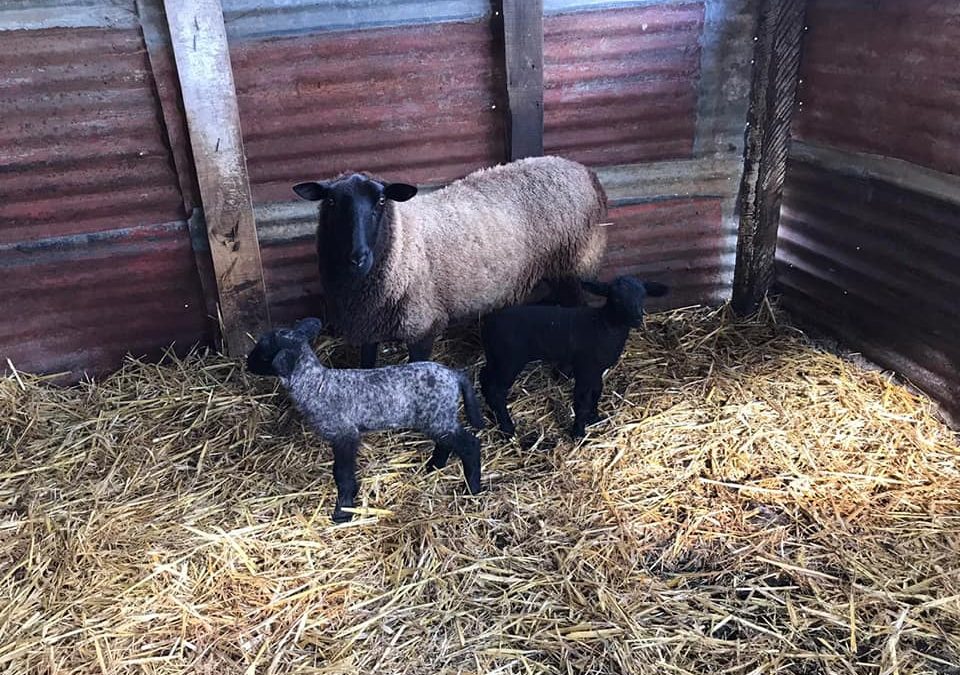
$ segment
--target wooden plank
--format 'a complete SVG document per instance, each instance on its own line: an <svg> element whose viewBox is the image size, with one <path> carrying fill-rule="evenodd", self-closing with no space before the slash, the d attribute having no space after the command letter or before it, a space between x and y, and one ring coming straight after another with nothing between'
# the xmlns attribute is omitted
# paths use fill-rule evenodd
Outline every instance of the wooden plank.
<svg viewBox="0 0 960 675"><path fill-rule="evenodd" d="M543 0L503 0L504 40L509 116L508 114L508 140L511 160L543 154Z"/></svg>
<svg viewBox="0 0 960 675"><path fill-rule="evenodd" d="M220 0L165 0L165 7L180 83L217 285L224 345L228 354L244 355L252 344L248 335L254 338L269 328L269 315L241 131L237 101Z"/></svg>
<svg viewBox="0 0 960 675"><path fill-rule="evenodd" d="M745 315L756 313L773 281L774 261L783 187L790 141L790 127L796 95L806 4L806 0L761 0L755 51L745 148L745 160L739 200L740 220L732 304L736 314Z"/></svg>

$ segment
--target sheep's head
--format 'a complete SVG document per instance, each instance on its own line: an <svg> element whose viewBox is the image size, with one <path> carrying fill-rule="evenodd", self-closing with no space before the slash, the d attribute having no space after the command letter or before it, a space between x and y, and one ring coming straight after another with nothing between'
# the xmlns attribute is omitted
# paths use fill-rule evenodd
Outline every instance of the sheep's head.
<svg viewBox="0 0 960 675"><path fill-rule="evenodd" d="M643 325L645 312L644 305L647 297L660 297L666 295L669 289L666 285L655 282L644 282L632 276L621 276L608 283L586 281L582 282L583 288L592 293L607 298L606 308L619 320L632 327L639 327Z"/></svg>
<svg viewBox="0 0 960 675"><path fill-rule="evenodd" d="M247 369L252 373L265 376L288 377L293 371L300 356L302 345L311 341L321 332L322 324L317 318L307 318L297 322L293 329L280 328L270 331L261 336L254 348L247 356Z"/></svg>
<svg viewBox="0 0 960 675"><path fill-rule="evenodd" d="M365 175L353 173L328 181L299 183L292 188L303 199L322 202L319 212L318 241L318 251L326 269L330 272L346 270L349 275L361 278L366 276L377 261L381 227L388 200L402 202L410 199L418 192L416 187L402 183L385 183Z"/></svg>

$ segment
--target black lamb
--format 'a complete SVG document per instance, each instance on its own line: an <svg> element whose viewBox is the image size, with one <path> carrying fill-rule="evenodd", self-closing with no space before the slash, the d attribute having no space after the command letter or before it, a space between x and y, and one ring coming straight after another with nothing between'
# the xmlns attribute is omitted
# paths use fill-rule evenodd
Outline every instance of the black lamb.
<svg viewBox="0 0 960 675"><path fill-rule="evenodd" d="M507 396L514 381L527 363L537 360L549 361L570 369L575 380L573 437L583 437L586 426L598 421L597 406L602 390L602 374L620 359L630 328L641 327L644 322L644 303L646 298L664 296L669 287L655 282L644 282L630 276L620 276L610 283L582 281L583 288L608 300L602 307L565 307L534 305L514 306L489 315L483 322L481 330L486 362L480 374L480 384L486 402L493 410L501 431L512 436L516 430L507 408Z"/></svg>
<svg viewBox="0 0 960 675"><path fill-rule="evenodd" d="M468 420L476 428L482 428L484 423L472 384L464 373L433 362L423 362L367 370L329 369L323 366L310 346L310 341L320 333L321 323L317 318L302 319L294 328L273 330L262 336L247 358L247 368L252 373L279 377L289 396L315 433L333 446L334 472L338 495L332 520L343 523L352 517L342 509L352 507L358 490L355 472L356 455L362 432L393 429L416 429L430 437L436 445L427 467L435 469L444 467L451 451L460 457L470 493L481 491L479 439L460 424L458 413L461 395Z"/></svg>

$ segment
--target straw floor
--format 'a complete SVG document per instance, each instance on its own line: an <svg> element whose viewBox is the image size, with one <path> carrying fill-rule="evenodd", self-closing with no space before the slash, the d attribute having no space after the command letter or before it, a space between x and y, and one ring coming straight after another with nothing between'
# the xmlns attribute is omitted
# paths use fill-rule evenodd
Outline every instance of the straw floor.
<svg viewBox="0 0 960 675"><path fill-rule="evenodd" d="M600 421L581 444L568 441L570 386L546 368L530 369L516 386L513 408L521 439L505 442L492 427L483 432L485 494L467 496L457 461L434 475L423 472L430 446L415 434L380 434L367 438L359 468L366 515L337 528L328 520L334 497L330 451L310 436L269 380L250 378L226 358L196 356L159 366L133 362L100 383L60 389L28 376L0 379L0 672L19 673L712 673L960 673L960 454L955 436L933 417L929 403L888 379L820 350L771 316L735 324L724 310L689 309L650 316L647 330L632 337L621 363L607 374ZM475 333L466 329L439 344L440 360L476 368L480 356ZM355 356L330 340L316 345L325 359L344 364Z"/></svg>

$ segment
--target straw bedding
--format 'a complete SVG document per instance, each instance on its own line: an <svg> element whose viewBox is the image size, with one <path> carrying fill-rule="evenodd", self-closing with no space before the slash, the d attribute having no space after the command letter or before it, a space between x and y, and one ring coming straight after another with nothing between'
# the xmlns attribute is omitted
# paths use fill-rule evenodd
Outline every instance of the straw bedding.
<svg viewBox="0 0 960 675"><path fill-rule="evenodd" d="M492 427L482 433L486 494L467 496L457 461L435 475L423 473L430 445L413 433L368 436L359 468L364 514L345 527L329 521L335 493L329 450L310 437L271 381L248 378L233 360L196 355L157 366L131 361L114 377L65 389L22 375L0 380L0 672L21 673L747 673L960 673L960 457L955 436L933 417L930 403L887 378L818 349L772 316L735 324L726 311L695 308L656 315L630 341L621 363L607 374L600 421L580 445L568 441L570 385L544 367L528 370L517 383L512 408L521 438L505 442ZM439 344L441 361L475 368L481 357L475 333L468 329ZM325 360L343 364L356 356L331 340L316 346Z"/></svg>

